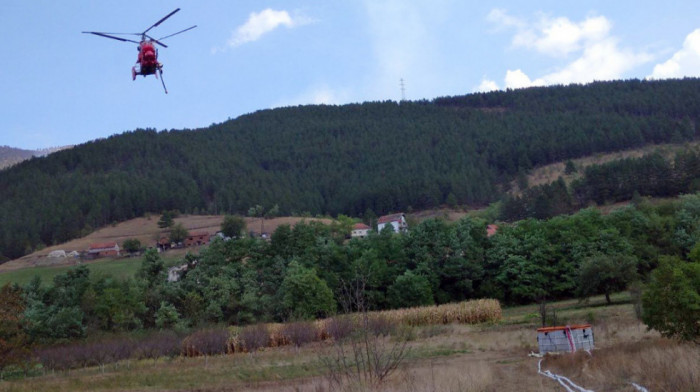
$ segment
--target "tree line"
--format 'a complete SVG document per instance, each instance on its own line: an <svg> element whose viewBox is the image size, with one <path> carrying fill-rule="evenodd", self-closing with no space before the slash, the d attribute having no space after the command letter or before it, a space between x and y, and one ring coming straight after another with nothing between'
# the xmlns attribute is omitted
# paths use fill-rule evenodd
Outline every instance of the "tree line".
<svg viewBox="0 0 700 392"><path fill-rule="evenodd" d="M637 201L642 197L671 197L681 194L690 194L700 190L700 149L689 147L676 153L673 158L666 158L657 152L634 158L626 158L606 163L587 166L580 178L576 179L568 186L561 177L553 183L526 188L521 194L504 196L501 203L500 218L509 221L513 221L529 218L545 219L561 214L567 214L592 204L601 205L631 200Z"/></svg>
<svg viewBox="0 0 700 392"><path fill-rule="evenodd" d="M24 344L47 344L83 338L101 332L134 331L144 329L184 329L219 323L245 325L261 322L305 320L329 316L339 311L338 301L346 287L361 279L368 308L378 310L454 302L476 298L496 298L507 304L519 304L609 293L623 289L632 282L647 282L658 265L700 265L700 193L657 205L645 201L604 215L594 209L586 209L572 215L562 215L546 220L526 219L511 225L502 225L494 236L487 237L486 222L478 218L466 217L453 223L438 219L424 220L402 236L386 230L363 239L345 240L346 227L313 222L279 226L268 241L257 238L235 238L228 241L216 240L198 254L188 254L181 262L187 266L176 281L168 281L165 264L156 251L147 251L136 277L122 280L109 277L92 278L88 267L78 266L57 277L47 286L37 278L25 286L6 286L2 312L5 333L22 330ZM688 317L697 317L697 311Z"/></svg>
<svg viewBox="0 0 700 392"><path fill-rule="evenodd" d="M338 106L318 105L263 110L202 129L160 131L140 129L88 143L41 158L32 159L0 172L0 259L15 258L35 250L84 235L101 226L137 217L149 212L177 209L186 213L245 213L251 205L280 206L280 214L300 213L360 216L369 211L379 214L401 210L430 208L443 204L484 205L499 199L514 177L536 166L597 153L643 146L651 143L680 142L695 139L700 115L700 80L694 79L655 81L634 80L490 92L412 102L371 102Z"/></svg>

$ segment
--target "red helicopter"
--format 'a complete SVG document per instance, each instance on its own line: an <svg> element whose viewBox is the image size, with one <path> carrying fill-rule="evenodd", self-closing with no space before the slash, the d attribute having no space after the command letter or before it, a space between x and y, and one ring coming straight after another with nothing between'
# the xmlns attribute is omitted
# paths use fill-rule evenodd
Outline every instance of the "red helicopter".
<svg viewBox="0 0 700 392"><path fill-rule="evenodd" d="M155 39L147 34L152 29L180 10L179 7L141 33L109 33L89 31L83 31L83 33L92 34L125 42L132 42L138 44L137 48L139 52L136 64L132 69L132 80L135 80L137 75L147 76L153 74L157 80L160 73L160 79L163 85L166 95L167 91L162 76L162 70L163 66L158 60L158 52L154 43L166 48L168 46L159 41L187 31L197 27L196 25L158 39ZM140 41L118 37L114 35L132 35L141 36Z"/></svg>

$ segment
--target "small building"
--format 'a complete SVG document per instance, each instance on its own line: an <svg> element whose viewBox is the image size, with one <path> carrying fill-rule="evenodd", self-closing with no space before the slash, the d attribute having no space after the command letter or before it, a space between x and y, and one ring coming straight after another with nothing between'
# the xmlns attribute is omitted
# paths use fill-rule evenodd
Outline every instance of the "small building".
<svg viewBox="0 0 700 392"><path fill-rule="evenodd" d="M63 250L54 250L49 253L47 257L52 258L66 258L67 256L66 252Z"/></svg>
<svg viewBox="0 0 700 392"><path fill-rule="evenodd" d="M88 257L92 258L109 257L115 257L120 256L120 248L116 242L109 242L107 243L98 243L90 245L88 252Z"/></svg>
<svg viewBox="0 0 700 392"><path fill-rule="evenodd" d="M540 354L544 354L550 352L574 352L578 350L590 350L594 348L594 336L592 328L590 324L583 324L579 325L547 327L537 329L537 338Z"/></svg>
<svg viewBox="0 0 700 392"><path fill-rule="evenodd" d="M357 223L353 225L351 233L351 238L363 238L367 236L369 232L370 228L370 227L363 223Z"/></svg>
<svg viewBox="0 0 700 392"><path fill-rule="evenodd" d="M164 251L169 249L172 248L172 243L168 237L167 236L163 236L158 239L156 246L159 251Z"/></svg>
<svg viewBox="0 0 700 392"><path fill-rule="evenodd" d="M383 230L386 225L390 225L393 227L393 231L397 233L403 233L407 231L408 227L405 216L402 212L394 214L382 216L378 219L377 230L379 233Z"/></svg>
<svg viewBox="0 0 700 392"><path fill-rule="evenodd" d="M210 236L208 232L195 232L189 234L185 239L184 243L185 247L205 245L209 243L210 239Z"/></svg>

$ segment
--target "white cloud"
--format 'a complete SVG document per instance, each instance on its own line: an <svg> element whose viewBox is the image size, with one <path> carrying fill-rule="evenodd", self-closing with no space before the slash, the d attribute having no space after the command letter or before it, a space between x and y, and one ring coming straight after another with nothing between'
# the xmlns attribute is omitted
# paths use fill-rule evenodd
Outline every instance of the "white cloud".
<svg viewBox="0 0 700 392"><path fill-rule="evenodd" d="M476 87L475 91L478 92L487 92L492 91L499 90L499 88L496 82L492 80L486 79L484 78L479 85L479 86Z"/></svg>
<svg viewBox="0 0 700 392"><path fill-rule="evenodd" d="M523 29L517 33L513 39L513 45L534 49L543 54L562 57L579 50L589 43L598 41L605 38L609 33L611 26L610 22L603 16L588 18L579 23L575 23L564 17L551 18L542 17L536 26Z"/></svg>
<svg viewBox="0 0 700 392"><path fill-rule="evenodd" d="M521 19L511 16L507 14L506 10L502 9L492 9L487 16L488 21L502 27L524 27L525 23Z"/></svg>
<svg viewBox="0 0 700 392"><path fill-rule="evenodd" d="M507 70L504 82L507 88L517 88L557 84L584 83L600 80L618 79L634 68L651 61L653 57L647 53L619 47L617 39L609 34L613 24L604 16L591 16L579 22L574 22L565 17L550 17L541 15L536 22L529 22L523 19L510 16L503 10L493 10L486 19L503 27L513 27L516 31L512 40L513 47L528 49L547 56L563 60L563 64L552 68L554 70L532 80L522 69Z"/></svg>
<svg viewBox="0 0 700 392"><path fill-rule="evenodd" d="M674 78L678 78L688 76L700 76L700 29L696 29L688 35L684 41L683 48L678 51L668 60L655 66L652 73L649 77L653 79Z"/></svg>
<svg viewBox="0 0 700 392"><path fill-rule="evenodd" d="M308 24L312 22L311 18L301 15L297 15L293 16L288 12L284 10L274 10L269 8L259 12L252 12L249 16L248 20L234 31L231 37L227 42L227 47L236 47L251 42L257 41L264 35L273 31L281 26L292 28ZM213 49L213 52L222 51L226 48Z"/></svg>
<svg viewBox="0 0 700 392"><path fill-rule="evenodd" d="M505 87L514 89L519 88L529 87L537 85L542 85L543 83L540 79L533 82L522 70L518 69L514 71L508 70L505 77Z"/></svg>

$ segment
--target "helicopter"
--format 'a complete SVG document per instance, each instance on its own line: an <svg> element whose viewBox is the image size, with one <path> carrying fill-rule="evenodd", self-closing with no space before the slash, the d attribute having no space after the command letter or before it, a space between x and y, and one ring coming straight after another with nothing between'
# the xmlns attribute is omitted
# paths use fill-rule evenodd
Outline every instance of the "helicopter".
<svg viewBox="0 0 700 392"><path fill-rule="evenodd" d="M158 51L154 44L167 48L168 46L160 42L165 39L190 30L198 26L195 25L164 37L156 39L146 34L152 29L158 26L167 19L180 10L179 7L155 23L141 33L110 33L90 31L83 31L82 33L90 34L126 42L130 42L138 44L138 55L136 64L132 69L132 80L135 80L137 75L142 75L145 77L148 75L153 75L158 79L159 74L166 95L168 92L163 80L163 65L158 60ZM118 35L131 35L140 36L140 41L115 36Z"/></svg>

